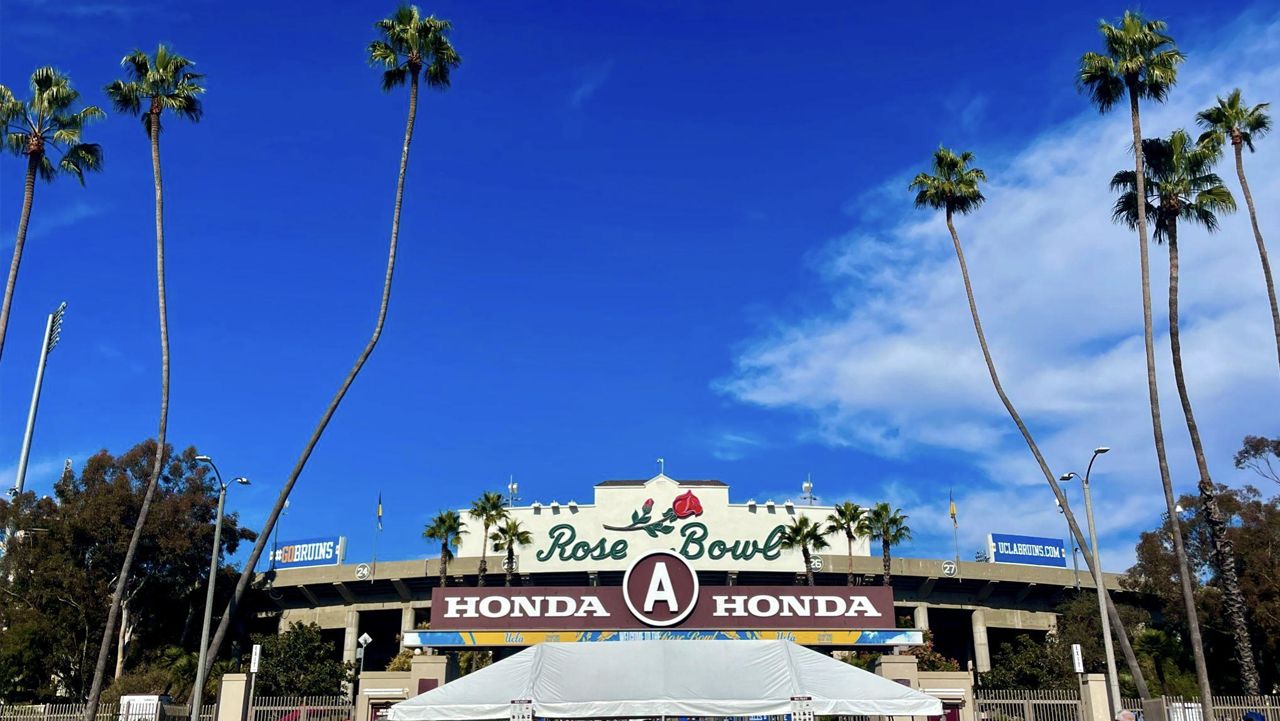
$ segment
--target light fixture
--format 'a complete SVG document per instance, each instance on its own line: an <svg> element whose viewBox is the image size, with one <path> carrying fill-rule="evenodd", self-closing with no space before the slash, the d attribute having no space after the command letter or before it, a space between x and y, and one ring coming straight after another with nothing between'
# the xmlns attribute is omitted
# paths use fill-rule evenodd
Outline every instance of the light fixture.
<svg viewBox="0 0 1280 721"><path fill-rule="evenodd" d="M244 477L239 477L234 479L233 478L233 482L243 485L250 485L250 480Z"/></svg>
<svg viewBox="0 0 1280 721"><path fill-rule="evenodd" d="M1102 446L1096 448L1094 452L1097 455L1105 454L1111 450L1110 447Z"/></svg>

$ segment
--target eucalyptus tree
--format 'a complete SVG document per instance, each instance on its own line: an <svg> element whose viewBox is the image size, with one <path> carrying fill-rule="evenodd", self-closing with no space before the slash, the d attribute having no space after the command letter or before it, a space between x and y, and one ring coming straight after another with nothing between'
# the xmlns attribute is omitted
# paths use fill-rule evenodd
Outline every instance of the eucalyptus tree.
<svg viewBox="0 0 1280 721"><path fill-rule="evenodd" d="M996 393L1027 445L1063 511L1078 546L1087 549L1089 545L1059 485L1057 476L1052 473L1034 439L1004 390L992 358L981 323L961 243L954 224L954 216L973 213L986 201L979 186L987 179L981 168L971 167L975 156L970 152L956 153L941 146L933 155L930 173L919 173L908 188L916 191L915 207L943 211L953 244L966 293L968 304L979 345ZM1132 673L1139 695L1149 699L1149 692L1135 654L1130 643L1122 620L1109 593L1104 593L1108 617L1116 630L1126 662ZM1092 574L1094 567L1092 556L1086 552L1084 561Z"/></svg>
<svg viewBox="0 0 1280 721"><path fill-rule="evenodd" d="M827 549L829 545L822 526L804 515L798 515L790 524L782 526L782 530L779 537L780 543L779 547L783 550L801 550L807 584L810 588L815 585L814 572L812 566L812 552Z"/></svg>
<svg viewBox="0 0 1280 721"><path fill-rule="evenodd" d="M462 536L468 533L463 525L461 517L456 510L445 510L438 513L431 523L425 527L422 536L426 539L435 540L441 542L440 563L440 587L448 587L448 566L454 555L451 546L456 548L460 544Z"/></svg>
<svg viewBox="0 0 1280 721"><path fill-rule="evenodd" d="M1216 487L1211 477L1186 384L1182 360L1179 317L1179 221L1199 226L1212 233L1218 228L1218 214L1236 211L1236 202L1213 169L1221 149L1212 141L1196 144L1184 130L1175 130L1169 138L1144 139L1142 145L1146 175L1144 186L1146 197L1138 196L1135 172L1127 170L1116 173L1111 183L1112 190L1121 192L1113 208L1113 219L1135 229L1139 222L1138 207L1145 204L1145 217L1152 222L1154 242L1166 244L1169 254L1168 318L1174 376L1200 477L1198 485L1207 526L1221 575L1227 618L1235 638L1235 647L1243 685L1249 695L1258 693L1259 677L1254 660L1242 593L1231 540L1227 536L1227 520L1217 501Z"/></svg>
<svg viewBox="0 0 1280 721"><path fill-rule="evenodd" d="M1280 361L1280 308L1277 304L1277 297L1265 244L1258 223L1256 211L1243 166L1243 148L1247 147L1250 152L1254 152L1254 140L1263 137L1271 128L1271 119L1268 113L1269 103L1262 103L1250 107L1242 99L1241 89L1237 88L1231 91L1226 98L1217 97L1217 105L1198 113L1197 121L1205 131L1200 138L1200 142L1212 142L1222 147L1229 138L1234 150L1237 174L1249 213L1253 232L1258 250L1269 300L1277 349L1277 356Z"/></svg>
<svg viewBox="0 0 1280 721"><path fill-rule="evenodd" d="M85 721L94 721L110 650L110 642L129 580L139 541L149 513L153 496L161 474L166 439L170 376L170 361L165 274L164 198L160 154L160 137L163 116L167 112L177 118L197 122L202 118L203 75L192 70L194 63L161 43L153 57L136 49L121 60L128 79L114 81L104 89L117 112L142 117L142 128L149 138L154 181L156 242L156 260L161 358L161 395L156 454L147 488L114 591L88 701L84 715Z"/></svg>
<svg viewBox="0 0 1280 721"><path fill-rule="evenodd" d="M396 188L388 259L378 314L372 335L326 409L284 485L268 517L258 541L253 547L211 642L207 663L212 663L230 628L231 621L254 577L256 564L297 480L324 431L358 374L378 343L386 319L395 264L400 219L410 147L417 111L419 75L423 75L429 87L440 90L449 89L451 82L451 72L462 60L448 39L451 23L431 16L423 17L415 6L401 5L391 17L375 23L375 28L383 37L368 46L369 63L388 67L382 78L382 90L390 91L402 85L407 78L411 81L410 101Z"/></svg>
<svg viewBox="0 0 1280 721"><path fill-rule="evenodd" d="M10 269L0 310L0 354L2 354L13 297L32 210L37 177L49 183L62 175L72 175L84 186L84 173L102 170L102 152L99 144L82 143L83 128L90 122L106 116L98 106L85 106L77 110L81 97L65 74L47 65L34 71L29 80L30 98L20 101L8 87L0 85L0 125L3 129L5 149L17 157L25 157L27 165L25 177L23 202Z"/></svg>
<svg viewBox="0 0 1280 721"><path fill-rule="evenodd" d="M900 508L896 509L884 502L875 504L868 515L866 524L870 537L881 542L882 549L884 578L883 585L891 586L891 547L912 539L912 531L906 523L909 517Z"/></svg>
<svg viewBox="0 0 1280 721"><path fill-rule="evenodd" d="M515 568L515 552L517 548L526 547L533 543L532 535L517 519L507 518L488 536L495 551L500 551L505 553L504 571L505 575L505 586L510 587Z"/></svg>
<svg viewBox="0 0 1280 721"><path fill-rule="evenodd" d="M827 519L830 534L840 533L845 536L847 543L847 559L848 567L847 586L854 586L853 551L853 542L858 535L868 535L867 522L868 518L868 509L850 501L845 501L835 506Z"/></svg>
<svg viewBox="0 0 1280 721"><path fill-rule="evenodd" d="M1176 82L1178 69L1185 57L1177 48L1163 21L1149 20L1136 11L1126 11L1116 24L1099 21L1098 28L1103 40L1103 52L1088 52L1081 57L1077 74L1077 87L1089 96L1092 103L1104 114L1127 99L1129 105L1135 170L1135 188L1139 197L1146 197L1140 114L1140 100L1163 102ZM1153 437L1167 512L1174 518L1176 505L1166 455L1157 385L1150 290L1146 207L1140 203L1137 212L1145 355ZM1180 526L1173 524L1173 538L1201 699L1202 711L1206 717L1211 717L1212 699L1185 545Z"/></svg>
<svg viewBox="0 0 1280 721"><path fill-rule="evenodd" d="M487 569L487 553L488 545L485 541L489 536L489 529L509 517L502 494L490 491L483 493L481 497L475 500L468 512L469 517L481 524L482 528L481 547L481 557L478 568L477 586L484 586Z"/></svg>

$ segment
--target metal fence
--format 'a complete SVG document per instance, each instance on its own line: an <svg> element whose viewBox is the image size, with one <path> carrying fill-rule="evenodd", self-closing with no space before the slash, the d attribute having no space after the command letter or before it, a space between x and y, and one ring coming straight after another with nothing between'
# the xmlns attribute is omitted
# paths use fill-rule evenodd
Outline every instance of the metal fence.
<svg viewBox="0 0 1280 721"><path fill-rule="evenodd" d="M167 704L143 701L138 703L102 704L96 714L96 721L184 721L189 718L189 705ZM61 703L56 704L0 705L0 721L82 721L86 703ZM217 704L207 704L202 707L199 721L216 721Z"/></svg>
<svg viewBox="0 0 1280 721"><path fill-rule="evenodd" d="M251 700L248 721L351 721L354 717L354 705L349 697L338 695L332 696L290 697L262 697L256 696Z"/></svg>
<svg viewBox="0 0 1280 721"><path fill-rule="evenodd" d="M1079 721L1085 717L1081 704L1079 690L1001 690L977 689L974 694L979 721Z"/></svg>
<svg viewBox="0 0 1280 721"><path fill-rule="evenodd" d="M1280 696L1214 695L1213 700L1214 721L1280 721ZM1203 712L1196 697L1164 696L1162 700L1164 705L1166 721L1203 721Z"/></svg>

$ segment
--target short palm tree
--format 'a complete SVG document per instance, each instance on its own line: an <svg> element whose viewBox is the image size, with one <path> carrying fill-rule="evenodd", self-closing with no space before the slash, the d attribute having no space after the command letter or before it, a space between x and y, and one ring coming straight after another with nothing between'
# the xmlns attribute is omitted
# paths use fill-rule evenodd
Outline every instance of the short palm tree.
<svg viewBox="0 0 1280 721"><path fill-rule="evenodd" d="M487 544L482 541L490 536L489 529L507 518L508 514L503 496L496 492L484 492L481 497L472 502L472 506L468 513L469 517L482 525L482 538L481 549L482 553L478 568L477 586L484 586L487 569Z"/></svg>
<svg viewBox="0 0 1280 721"><path fill-rule="evenodd" d="M868 513L866 509L857 504L850 501L845 501L835 506L827 519L830 534L841 533L846 537L848 570L847 581L848 586L854 586L853 551L852 546L856 537L860 535L868 535L867 522Z"/></svg>
<svg viewBox="0 0 1280 721"><path fill-rule="evenodd" d="M1271 119L1268 114L1269 103L1263 103L1250 107L1242 99L1241 89L1236 88L1225 98L1217 97L1217 105L1198 113L1197 121L1205 131L1200 138L1200 142L1213 142L1220 146L1224 145L1228 139L1233 146L1238 179L1250 216L1253 231L1259 254L1271 309L1278 359L1280 359L1280 311L1266 248L1259 228L1256 211L1243 166L1243 148L1247 147L1250 152L1254 152L1254 140L1262 138L1271 128Z"/></svg>
<svg viewBox="0 0 1280 721"><path fill-rule="evenodd" d="M887 503L877 503L870 511L867 521L867 527L871 538L879 540L882 546L884 577L883 585L891 586L891 547L912 539L912 531L906 523L909 517L900 509L895 509Z"/></svg>
<svg viewBox="0 0 1280 721"><path fill-rule="evenodd" d="M160 135L163 115L167 112L177 118L198 122L202 116L203 76L192 69L194 63L161 44L153 57L137 50L126 55L121 64L125 68L127 79L113 82L104 89L117 112L141 116L143 129L149 137L154 180L156 236L156 259L161 357L161 397L156 452L148 484L112 599L85 715L86 721L93 721L100 695L112 635L143 528L146 523L155 489L160 478L165 451L169 389L170 363L165 274L164 200L160 155Z"/></svg>
<svg viewBox="0 0 1280 721"><path fill-rule="evenodd" d="M533 544L532 535L515 519L507 518L489 535L489 539L493 544L493 551L505 553L504 571L505 575L505 586L510 587L515 568L515 555L516 549Z"/></svg>
<svg viewBox="0 0 1280 721"><path fill-rule="evenodd" d="M1218 228L1217 214L1235 211L1236 203L1230 192L1212 169L1220 154L1220 146L1212 141L1196 144L1184 130L1175 130L1168 139L1144 139L1142 148L1147 176L1144 184L1146 217L1154 220L1154 240L1167 246L1169 254L1168 316L1174 376L1200 476L1198 487L1202 498L1206 522L1221 572L1227 616L1233 631L1243 684L1256 690L1259 684L1232 545L1226 534L1227 524L1217 500L1216 486L1211 478L1185 380L1181 352L1179 318L1179 221L1200 225L1211 233ZM1135 229L1137 224L1139 200L1133 170L1116 173L1111 184L1112 189L1121 193L1114 206L1113 219Z"/></svg>
<svg viewBox="0 0 1280 721"><path fill-rule="evenodd" d="M430 524L425 527L422 538L439 541L441 545L440 560L440 585L445 588L448 584L448 564L455 557L451 546L455 548L460 544L461 536L466 535L467 531L463 525L461 517L457 511L453 510L440 511Z"/></svg>
<svg viewBox="0 0 1280 721"><path fill-rule="evenodd" d="M1130 111L1136 189L1139 197L1146 197L1140 114L1140 100L1163 102L1176 82L1178 69L1185 58L1167 32L1167 25L1163 21L1148 20L1136 11L1126 11L1116 24L1099 21L1098 28L1103 40L1103 52L1088 52L1081 57L1076 79L1078 88L1087 95L1101 113L1106 113L1127 98ZM1157 385L1150 290L1146 208L1140 203L1137 213L1146 364L1154 443L1168 514L1174 517L1176 503L1167 464ZM1210 691L1186 552L1180 527L1174 523L1174 544L1201 695L1203 713L1208 717L1211 713ZM1127 637L1122 641L1129 661ZM1136 669L1136 663L1130 662L1131 669Z"/></svg>
<svg viewBox="0 0 1280 721"><path fill-rule="evenodd" d="M813 521L807 516L799 515L788 525L783 526L780 538L780 549L785 550L801 550L807 584L809 586L815 585L811 551L819 551L828 548L829 544L825 537L825 529L819 524Z"/></svg>
<svg viewBox="0 0 1280 721"><path fill-rule="evenodd" d="M10 269L0 312L0 353L2 353L13 296L31 214L37 177L49 183L61 175L72 175L84 185L84 173L99 171L103 165L100 145L81 142L83 128L90 122L106 116L97 106L86 106L77 110L81 96L72 86L68 77L51 67L40 67L30 77L30 99L19 101L8 87L0 85L0 125L3 129L5 148L14 155L27 158L23 202Z"/></svg>
<svg viewBox="0 0 1280 721"><path fill-rule="evenodd" d="M416 117L418 78L425 68L428 86L443 90L450 86L450 72L461 60L447 39L450 23L430 17L423 18L416 8L403 4L391 17L375 23L375 27L385 38L368 45L369 62L380 65L394 63L382 77L383 91L389 91L402 84L407 77L412 80L408 117L399 167L388 258L378 315L372 335L325 411L279 494L259 537L246 561L234 592L211 643L208 658L213 659L229 631L234 613L254 577L254 568L294 486L312 452L350 387L378 343L387 315L397 250L399 225L410 146Z"/></svg>
<svg viewBox="0 0 1280 721"><path fill-rule="evenodd" d="M1064 512L1070 529L1079 547L1089 547L1058 483L1058 477L1052 473L1030 432L1004 390L989 350L980 319L962 247L954 223L954 215L966 215L978 209L986 200L978 186L987 179L982 169L970 167L975 157L969 151L958 154L940 147L934 154L930 173L920 173L908 187L916 192L915 207L943 211L953 243L978 341L995 391L1023 438ZM1122 621L1109 594L1105 594L1109 618L1120 636L1122 648L1141 696L1147 698L1147 692L1142 673L1127 638ZM1093 559L1085 554L1086 566L1093 571Z"/></svg>

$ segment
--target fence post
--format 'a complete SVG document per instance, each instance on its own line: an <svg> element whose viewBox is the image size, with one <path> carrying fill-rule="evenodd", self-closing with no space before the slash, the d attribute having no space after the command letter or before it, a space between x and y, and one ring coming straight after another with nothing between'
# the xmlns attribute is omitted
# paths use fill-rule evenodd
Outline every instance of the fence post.
<svg viewBox="0 0 1280 721"><path fill-rule="evenodd" d="M248 678L246 674L240 673L228 673L223 676L220 685L218 699L214 707L214 713L210 721L249 721L250 706L251 700L248 693Z"/></svg>
<svg viewBox="0 0 1280 721"><path fill-rule="evenodd" d="M1080 699L1082 718L1091 721L1111 721L1110 707L1106 675L1094 673L1092 674L1082 674L1080 680Z"/></svg>

